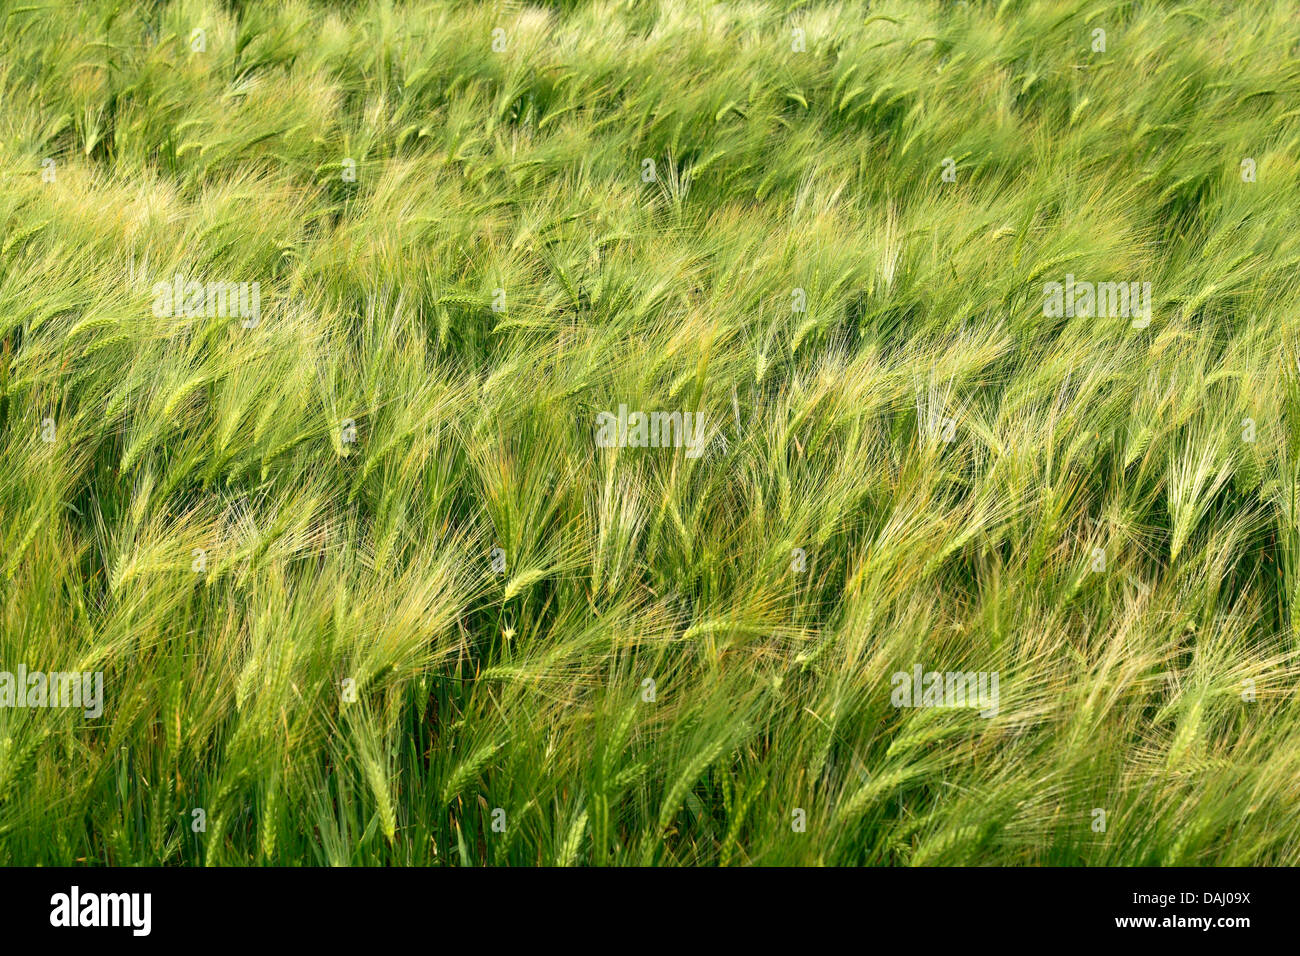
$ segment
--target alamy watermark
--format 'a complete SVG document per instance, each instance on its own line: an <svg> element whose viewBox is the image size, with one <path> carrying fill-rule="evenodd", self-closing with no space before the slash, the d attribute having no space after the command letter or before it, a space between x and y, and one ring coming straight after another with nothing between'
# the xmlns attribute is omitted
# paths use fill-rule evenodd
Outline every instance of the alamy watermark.
<svg viewBox="0 0 1300 956"><path fill-rule="evenodd" d="M19 665L17 674L0 670L0 708L82 708L87 718L99 718L103 712L103 672L28 672L25 665Z"/></svg>
<svg viewBox="0 0 1300 956"><path fill-rule="evenodd" d="M1151 282L1104 282L1095 284L1090 282L1076 282L1073 274L1067 274L1065 283L1049 282L1044 284L1043 315L1050 318L1095 316L1133 318L1133 328L1145 328L1151 322Z"/></svg>
<svg viewBox="0 0 1300 956"><path fill-rule="evenodd" d="M999 672L926 672L918 662L911 673L899 671L893 674L891 680L893 687L891 702L895 708L908 707L979 708L980 716L988 718L997 716L999 709Z"/></svg>
<svg viewBox="0 0 1300 956"><path fill-rule="evenodd" d="M107 893L81 892L79 886L73 885L68 893L56 893L51 898L50 926L58 928L98 927L129 927L135 937L149 936L151 931L151 892Z"/></svg>
<svg viewBox="0 0 1300 956"><path fill-rule="evenodd" d="M702 413L682 412L655 412L629 411L627 404L619 404L617 413L603 411L597 414L598 430L595 443L601 448L626 447L685 448L687 458L698 458L704 451L704 422Z"/></svg>
<svg viewBox="0 0 1300 956"><path fill-rule="evenodd" d="M260 282L209 282L187 281L178 273L171 282L160 281L151 288L154 298L152 309L155 317L194 317L201 316L242 319L243 328L255 328L260 322Z"/></svg>

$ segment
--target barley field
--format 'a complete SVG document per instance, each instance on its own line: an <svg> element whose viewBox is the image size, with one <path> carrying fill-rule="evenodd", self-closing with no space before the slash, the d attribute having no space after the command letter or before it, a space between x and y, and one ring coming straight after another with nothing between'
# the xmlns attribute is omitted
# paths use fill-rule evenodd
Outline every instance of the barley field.
<svg viewBox="0 0 1300 956"><path fill-rule="evenodd" d="M1300 163L1300 14L1293 0L995 0L833 3L579 0L545 3L0 1L0 865L1283 866L1300 863L1300 527Z"/></svg>

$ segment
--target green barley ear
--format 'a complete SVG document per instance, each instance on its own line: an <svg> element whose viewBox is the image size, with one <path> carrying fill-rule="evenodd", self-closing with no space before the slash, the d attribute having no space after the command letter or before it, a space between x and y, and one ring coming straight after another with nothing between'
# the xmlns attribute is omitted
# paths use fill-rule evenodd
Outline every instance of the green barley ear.
<svg viewBox="0 0 1300 956"><path fill-rule="evenodd" d="M587 827L588 813L584 810L575 817L555 860L555 865L561 867L575 866Z"/></svg>
<svg viewBox="0 0 1300 956"><path fill-rule="evenodd" d="M491 761L493 757L502 747L502 743L488 743L481 746L454 767L448 776L440 794L440 799L443 804L450 804L455 797L459 795L474 777Z"/></svg>

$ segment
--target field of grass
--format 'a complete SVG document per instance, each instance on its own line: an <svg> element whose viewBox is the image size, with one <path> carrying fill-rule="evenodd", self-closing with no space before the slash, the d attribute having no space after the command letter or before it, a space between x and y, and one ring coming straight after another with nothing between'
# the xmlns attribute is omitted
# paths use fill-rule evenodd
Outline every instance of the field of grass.
<svg viewBox="0 0 1300 956"><path fill-rule="evenodd" d="M1296 517L1300 456L1300 15L1293 0L862 2L305 3L0 0L0 671L102 673L102 712L0 703L0 864L785 865L1300 864L1300 532ZM601 447L597 417L620 408L698 414L698 447ZM1150 283L1150 322L1093 309L1046 315L1045 286L1069 281ZM895 673L996 674L996 707L897 706ZM257 283L257 314L158 305L173 283Z"/></svg>

